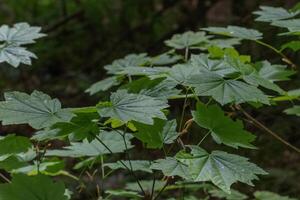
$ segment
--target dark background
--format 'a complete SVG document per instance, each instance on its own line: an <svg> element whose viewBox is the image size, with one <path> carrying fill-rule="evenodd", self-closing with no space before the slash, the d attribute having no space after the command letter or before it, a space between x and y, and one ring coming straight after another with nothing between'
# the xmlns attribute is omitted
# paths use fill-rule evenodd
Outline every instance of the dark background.
<svg viewBox="0 0 300 200"><path fill-rule="evenodd" d="M33 25L41 26L48 35L29 48L38 55L39 59L34 61L32 66L23 65L16 69L0 63L0 86L1 94L8 90L16 90L30 92L35 89L40 90L60 99L65 107L86 106L95 104L102 98L106 98L105 94L96 95L91 97L83 91L92 84L106 76L103 66L130 53L139 53L146 52L152 56L159 54L167 50L163 42L175 33L179 33L189 30L197 31L199 28L214 25L224 26L232 24L256 28L265 33L265 41L278 47L283 39L276 37L276 29L260 23L253 23L254 17L251 13L261 5L270 5L291 8L298 0L205 0L54 0L0 0L0 24L13 24L17 22L27 22ZM259 182L257 188L296 196L300 196L300 156L292 150L275 140L270 136L249 125L248 130L254 132L258 137L256 144L260 149L255 151L244 150L244 154L271 173ZM289 104L279 104L281 106L251 111L253 115L294 145L300 147L300 118L285 115L281 112ZM253 56L252 60L268 59L272 62L280 62L280 58L272 52L255 44L246 42L238 49L244 54L249 54ZM26 126L20 128L10 127L0 127L0 133L12 131L24 134L30 132ZM300 87L299 77L295 75L292 82L281 85L286 89L294 89ZM286 52L292 59L299 63L298 55ZM182 106L180 101L177 106Z"/></svg>

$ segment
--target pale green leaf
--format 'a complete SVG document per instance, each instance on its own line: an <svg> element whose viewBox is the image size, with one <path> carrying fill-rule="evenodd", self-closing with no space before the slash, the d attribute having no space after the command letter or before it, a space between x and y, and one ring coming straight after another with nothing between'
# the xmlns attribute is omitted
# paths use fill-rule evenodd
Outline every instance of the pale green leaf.
<svg viewBox="0 0 300 200"><path fill-rule="evenodd" d="M167 157L164 159L155 160L153 164L151 165L151 169L163 171L161 172L166 176L179 176L186 179L189 179L189 171L188 166L183 163L172 157Z"/></svg>
<svg viewBox="0 0 300 200"><path fill-rule="evenodd" d="M263 175L267 174L266 172L254 164L249 162L247 158L240 156L232 154L227 153L222 151L214 151L210 153L210 154L203 149L197 146L189 146L191 153L186 153L182 151L176 155L176 158L183 163L188 166L189 171L190 175L192 181L199 182L206 181L210 181L225 192L230 193L230 186L234 183L239 181L245 183L249 185L253 185L252 181L258 179L257 175Z"/></svg>
<svg viewBox="0 0 300 200"><path fill-rule="evenodd" d="M254 20L256 21L271 22L291 18L299 14L299 10L298 12L291 12L281 7L280 7L261 6L259 11L252 12L256 15L258 15L258 17Z"/></svg>
<svg viewBox="0 0 300 200"><path fill-rule="evenodd" d="M65 149L59 150L48 150L45 156L73 157L80 157L87 156L94 157L106 154L110 154L111 153L99 140L95 139L90 142L86 139L85 139L81 142L77 142L71 143L71 146L67 146L63 148ZM99 136L98 136L101 141L114 153L119 153L125 151L126 149L123 138L119 133L115 131L110 131L112 132L101 132ZM125 140L127 144L127 148L129 149L133 147L130 142L130 140L132 137L131 135L127 134Z"/></svg>
<svg viewBox="0 0 300 200"><path fill-rule="evenodd" d="M218 34L233 37L241 39L250 40L257 40L262 39L262 33L256 30L252 29L248 29L243 27L235 26L229 26L225 28L223 27L211 27L201 29L215 34Z"/></svg>
<svg viewBox="0 0 300 200"><path fill-rule="evenodd" d="M110 74L117 74L125 69L125 68L130 67L136 67L141 66L149 62L149 57L147 57L147 54L144 53L140 54L130 54L121 59L114 60L112 64L104 66L104 67L108 72Z"/></svg>
<svg viewBox="0 0 300 200"><path fill-rule="evenodd" d="M258 68L259 77L260 76L264 78L273 82L289 80L289 76L295 74L295 71L289 69L288 70L286 65L279 65L277 64L273 65L267 61L264 61L256 63L256 67Z"/></svg>
<svg viewBox="0 0 300 200"><path fill-rule="evenodd" d="M66 122L70 121L73 116L69 109L62 109L61 104L58 99L51 99L48 95L38 91L35 91L30 95L20 92L7 92L4 94L5 98L5 101L0 102L0 119L3 125L18 124L22 124L27 123L34 128L37 129L48 127L58 122Z"/></svg>
<svg viewBox="0 0 300 200"><path fill-rule="evenodd" d="M115 76L113 76L104 79L93 84L87 89L84 91L86 92L90 94L90 95L94 95L94 94L99 92L102 91L106 91L112 87L120 84L120 80Z"/></svg>
<svg viewBox="0 0 300 200"><path fill-rule="evenodd" d="M211 96L222 105L229 103L238 103L236 104L247 102L258 102L266 104L270 104L269 103L268 97L260 90L256 87L245 83L241 81L237 80L224 79L222 76L212 73L206 73L202 74L194 75L189 79L188 85L195 87L195 91L197 95L202 96Z"/></svg>
<svg viewBox="0 0 300 200"><path fill-rule="evenodd" d="M111 101L106 103L101 103L97 105L98 111L101 117L108 117L115 118L121 120L125 123L132 120L143 123L148 124L153 124L153 118L167 119L161 110L169 106L168 105L167 102L159 99L144 95L138 94L131 94L124 90L118 90L117 92L113 93L110 98Z"/></svg>
<svg viewBox="0 0 300 200"><path fill-rule="evenodd" d="M172 47L176 49L181 49L190 48L190 47L205 43L207 43L209 38L211 37L207 36L206 36L205 32L195 32L189 31L182 34L176 34L170 39L165 41L165 44L170 47Z"/></svg>
<svg viewBox="0 0 300 200"><path fill-rule="evenodd" d="M27 44L34 43L36 39L43 37L45 34L40 33L41 29L40 27L30 26L29 24L25 23L18 23L11 27L11 28L6 25L2 25L0 28L0 41L5 42L6 42L17 45L22 45Z"/></svg>
<svg viewBox="0 0 300 200"><path fill-rule="evenodd" d="M131 160L129 164L129 161L124 161L123 159L122 163L119 161L118 161L114 163L105 163L104 166L109 167L109 168L114 170L119 169L131 169L131 166L133 171L142 171L150 173L152 173L152 170L150 168L151 163L150 161L142 160ZM127 168L123 165L124 163L127 167Z"/></svg>

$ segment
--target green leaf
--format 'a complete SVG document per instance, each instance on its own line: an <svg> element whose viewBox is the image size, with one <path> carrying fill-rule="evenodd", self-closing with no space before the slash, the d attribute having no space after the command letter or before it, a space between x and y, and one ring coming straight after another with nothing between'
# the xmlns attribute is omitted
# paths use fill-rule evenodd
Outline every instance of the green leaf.
<svg viewBox="0 0 300 200"><path fill-rule="evenodd" d="M255 21L270 22L291 18L299 14L299 10L298 12L290 12L287 10L283 8L279 7L261 6L260 7L261 10L253 12L255 15L259 15L258 16L255 20Z"/></svg>
<svg viewBox="0 0 300 200"><path fill-rule="evenodd" d="M36 26L31 27L29 24L25 23L17 23L11 28L6 25L2 25L0 28L0 41L5 42L12 43L16 45L21 45L34 43L36 39L40 38L45 36L45 34L40 33L41 29L40 27L34 27Z"/></svg>
<svg viewBox="0 0 300 200"><path fill-rule="evenodd" d="M208 55L202 54L199 55L191 55L191 64L194 68L198 68L200 71L200 73L203 73L212 72L219 75L223 77L225 76L233 73L237 71L226 62L223 61L225 60L212 60L208 58Z"/></svg>
<svg viewBox="0 0 300 200"><path fill-rule="evenodd" d="M143 123L148 124L153 124L153 118L167 119L161 110L169 106L165 101L159 99L144 95L138 94L131 94L124 90L119 90L112 94L110 98L111 102L102 104L101 103L97 105L98 111L101 117L108 117L115 118L121 120L125 123L132 120Z"/></svg>
<svg viewBox="0 0 300 200"><path fill-rule="evenodd" d="M142 171L150 173L152 173L152 170L150 168L151 163L150 161L142 160L131 160L129 164L129 161L125 161L123 160L123 164L121 163L122 162L118 161L114 163L105 163L104 166L109 167L109 168L114 170L119 169L125 169L129 168L130 170L132 165L132 171ZM124 167L126 166L122 165L125 164L128 167L126 168ZM131 165L130 164L131 162Z"/></svg>
<svg viewBox="0 0 300 200"><path fill-rule="evenodd" d="M32 176L32 177L20 174L14 174L13 178L11 183L4 184L0 184L0 200L19 200L23 199L30 200L67 200L67 198L64 194L65 192L65 188L63 182L58 182L54 183L48 176L42 175Z"/></svg>
<svg viewBox="0 0 300 200"><path fill-rule="evenodd" d="M72 118L70 122L59 122L53 125L51 128L56 129L59 131L55 134L57 135L64 136L69 135L70 140L81 140L85 138L91 138L91 135L95 135L99 132L99 128L97 122L99 119L99 115L96 113L77 113L75 117Z"/></svg>
<svg viewBox="0 0 300 200"><path fill-rule="evenodd" d="M258 191L254 193L255 199L256 200L272 200L270 199L275 200L298 200L295 198L291 198L287 196L281 196L275 193L267 191Z"/></svg>
<svg viewBox="0 0 300 200"><path fill-rule="evenodd" d="M189 31L182 34L175 34L170 40L166 40L165 43L167 46L172 47L176 49L183 49L198 45L202 43L207 43L209 38L211 37L207 36L206 36L205 32L195 32Z"/></svg>
<svg viewBox="0 0 300 200"><path fill-rule="evenodd" d="M147 58L147 54L143 53L141 54L131 54L124 57L125 58L115 60L112 64L104 66L104 67L108 72L110 74L117 74L125 69L125 68L130 67L138 67L143 65L150 61L148 56Z"/></svg>
<svg viewBox="0 0 300 200"><path fill-rule="evenodd" d="M197 110L192 112L193 118L196 123L200 126L207 129L211 132L212 136L217 143L222 143L229 146L236 148L240 147L249 148L255 148L251 143L255 140L255 136L248 132L244 130L243 124L240 120L234 121L229 117L225 116L223 110L217 105L206 106L203 104L197 104Z"/></svg>
<svg viewBox="0 0 300 200"><path fill-rule="evenodd" d="M0 156L6 155L9 154L17 154L19 153L28 151L28 149L32 147L32 145L30 141L27 137L20 136L16 136L11 134L12 135L7 135L6 137L2 138L0 138Z"/></svg>
<svg viewBox="0 0 300 200"><path fill-rule="evenodd" d="M294 33L298 34L300 31L300 19L290 19L288 20L283 20L272 22L272 25L277 26L283 28L287 28L291 34L295 34Z"/></svg>
<svg viewBox="0 0 300 200"><path fill-rule="evenodd" d="M260 76L264 78L273 82L280 81L290 80L289 77L290 76L296 73L295 72L295 71L287 69L287 66L285 65L273 65L267 61L263 61L261 62L257 62L256 64L256 68L258 68L259 77Z"/></svg>
<svg viewBox="0 0 300 200"><path fill-rule="evenodd" d="M156 118L154 120L154 124L152 125L145 124L136 122L134 122L134 125L137 129L139 131L134 133L134 136L140 140L144 143L145 143L147 148L162 148L164 143L165 144L170 144L174 142L174 141L178 136L179 135L176 130L177 125L176 120L167 121Z"/></svg>
<svg viewBox="0 0 300 200"><path fill-rule="evenodd" d="M4 169L6 171L11 172L12 170L27 166L28 164L21 159L17 156L15 155L11 155L13 156L5 157L4 157L3 161L0 157L0 169Z"/></svg>
<svg viewBox="0 0 300 200"><path fill-rule="evenodd" d="M37 129L48 127L58 122L65 122L70 121L73 116L69 109L62 109L61 104L58 99L51 99L48 95L38 91L34 91L31 95L25 93L17 92L7 92L4 94L5 98L5 101L0 102L0 119L3 125L18 124L22 124L27 123L34 128Z"/></svg>
<svg viewBox="0 0 300 200"><path fill-rule="evenodd" d="M139 193L134 191L120 190L106 190L105 193L106 193L110 196L114 196L118 197L134 199L140 199L144 196L139 195Z"/></svg>
<svg viewBox="0 0 300 200"><path fill-rule="evenodd" d="M153 184L153 180L141 180L140 183L142 187L145 191L151 192L152 190ZM125 188L129 190L136 191L140 192L140 188L138 184L136 183L138 182L133 182L131 183L127 183ZM164 186L166 182L164 181L156 180L155 182L154 191L158 191Z"/></svg>
<svg viewBox="0 0 300 200"><path fill-rule="evenodd" d="M226 28L222 27L213 27L205 28L201 29L215 34L216 34L228 36L241 39L250 40L257 40L262 39L262 33L256 30L252 29L248 29L243 27L235 26L227 26Z"/></svg>
<svg viewBox="0 0 300 200"><path fill-rule="evenodd" d="M2 44L1 46L0 44L0 63L2 62L6 62L14 67L18 67L21 63L28 65L31 65L31 59L34 58L36 59L37 57L35 54L27 50L26 49L26 48L15 46L10 44L4 45L6 44Z"/></svg>
<svg viewBox="0 0 300 200"><path fill-rule="evenodd" d="M102 145L102 143L98 141L100 140L95 139L90 142L86 139L85 139L81 142L77 142L71 143L71 146L67 146L63 148L65 149L59 150L48 150L45 156L73 157L81 157L86 156L93 157L111 153L106 147ZM104 131L106 132L101 132L99 136L98 136L103 143L114 153L118 153L122 152L126 149L123 138L119 133L115 131L108 132ZM130 139L133 137L127 133L126 138L127 148L129 149L133 147L130 142Z"/></svg>
<svg viewBox="0 0 300 200"><path fill-rule="evenodd" d="M175 88L177 84L175 81L168 79L161 78L155 79L152 80L147 77L144 77L137 80L131 82L124 86L123 88L127 89L129 93L138 93L144 95L153 97L161 99L166 99L172 96L176 95L180 93L180 90L179 90Z"/></svg>
<svg viewBox="0 0 300 200"><path fill-rule="evenodd" d="M189 179L189 171L188 166L183 163L172 157L166 157L165 159L161 159L154 161L150 168L156 170L160 170L166 176L179 176L186 179Z"/></svg>
<svg viewBox="0 0 300 200"><path fill-rule="evenodd" d="M31 65L31 58L37 58L35 54L32 53L25 48L20 46L27 44L34 43L36 38L37 39L42 37L46 35L41 33L40 34L41 27L31 27L26 23L17 23L11 28L6 25L2 25L0 28L0 42L4 42L0 46L0 62L6 62L14 67L18 67L22 63L27 65Z"/></svg>
<svg viewBox="0 0 300 200"><path fill-rule="evenodd" d="M224 79L219 75L212 73L206 73L202 74L194 75L190 78L188 85L195 87L195 91L197 95L202 96L211 96L222 105L229 103L235 103L237 104L247 102L259 102L265 104L269 104L268 97L260 90L256 87L237 80Z"/></svg>
<svg viewBox="0 0 300 200"><path fill-rule="evenodd" d="M166 67L126 67L121 71L117 73L122 75L139 76L147 76L152 79L163 77L165 77L167 73L168 71L169 73L170 68Z"/></svg>
<svg viewBox="0 0 300 200"><path fill-rule="evenodd" d="M253 180L258 179L257 175L263 175L267 174L266 172L254 164L249 162L247 158L240 156L232 154L227 153L222 151L213 151L209 154L203 149L197 146L189 146L191 153L179 152L176 156L177 159L188 166L189 171L191 179L196 182L210 181L225 192L230 193L230 186L237 181L245 183L249 185L253 185L252 182Z"/></svg>
<svg viewBox="0 0 300 200"><path fill-rule="evenodd" d="M189 81L191 77L192 76L196 73L199 73L199 68L192 65L186 64L177 64L172 67L169 73L168 79L169 79L176 82L178 84L186 85Z"/></svg>
<svg viewBox="0 0 300 200"><path fill-rule="evenodd" d="M299 50L300 50L300 41L291 41L287 43L286 43L281 46L281 51L288 48L294 51L295 52Z"/></svg>
<svg viewBox="0 0 300 200"><path fill-rule="evenodd" d="M182 56L174 54L174 51L172 50L168 52L167 52L151 58L150 61L150 65L154 66L158 66L167 65L175 63L180 60L182 60Z"/></svg>
<svg viewBox="0 0 300 200"><path fill-rule="evenodd" d="M120 80L115 76L113 76L104 79L93 84L87 89L84 91L92 95L93 95L101 91L106 91L112 87L120 84Z"/></svg>
<svg viewBox="0 0 300 200"><path fill-rule="evenodd" d="M289 108L284 111L286 114L300 116L300 106L296 105L291 108Z"/></svg>
<svg viewBox="0 0 300 200"><path fill-rule="evenodd" d="M209 190L209 194L213 197L220 199L233 200L243 200L248 199L247 195L243 194L236 190L232 189L231 190L231 194L229 194L219 189L211 189L213 190Z"/></svg>

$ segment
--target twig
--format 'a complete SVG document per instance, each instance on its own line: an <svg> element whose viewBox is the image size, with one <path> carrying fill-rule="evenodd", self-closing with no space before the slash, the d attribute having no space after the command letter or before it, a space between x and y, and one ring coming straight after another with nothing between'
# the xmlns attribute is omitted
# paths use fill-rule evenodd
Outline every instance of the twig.
<svg viewBox="0 0 300 200"><path fill-rule="evenodd" d="M143 194L143 195L147 195L146 194L137 177L133 171L129 169L127 165L121 160L120 159L120 163L133 175L137 182L137 183L141 190ZM95 136L96 140L100 142L111 154L113 154L112 150L97 136L99 135L92 134Z"/></svg>
<svg viewBox="0 0 300 200"><path fill-rule="evenodd" d="M284 144L294 150L298 153L300 153L300 149L297 147L293 145L286 141L277 134L268 128L260 122L253 117L242 108L242 107L238 105L234 106L243 113L249 120L253 122L254 125L262 130L263 130L271 135L276 139Z"/></svg>
<svg viewBox="0 0 300 200"><path fill-rule="evenodd" d="M5 176L1 173L0 172L0 177L6 181L6 182L11 183L11 181Z"/></svg>

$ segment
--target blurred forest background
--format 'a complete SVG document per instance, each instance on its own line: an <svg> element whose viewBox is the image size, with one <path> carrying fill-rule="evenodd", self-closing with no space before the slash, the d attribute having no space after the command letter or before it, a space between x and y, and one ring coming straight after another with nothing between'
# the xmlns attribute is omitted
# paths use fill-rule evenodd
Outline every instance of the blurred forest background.
<svg viewBox="0 0 300 200"><path fill-rule="evenodd" d="M85 91L91 84L106 77L103 66L111 63L114 59L121 58L130 53L141 53L146 52L152 56L165 52L167 49L164 45L163 41L170 38L173 34L191 30L196 31L200 28L214 25L219 26L226 26L231 24L258 29L265 33L265 40L278 47L281 42L280 37L276 37L276 28L253 22L254 17L251 13L261 5L281 6L289 8L296 4L299 0L0 0L0 24L13 24L17 22L27 22L32 25L41 26L48 36L31 46L31 50L38 55L39 59L34 61L31 67L22 65L18 70L1 63L0 72L0 85L1 95L4 91L15 90L30 92L37 89L60 99L64 106L70 107L91 105L108 96L102 93L90 97ZM242 150L242 154L249 156L256 163L269 171L270 175L265 177L258 183L257 188L291 195L296 197L300 195L300 156L268 135L250 126L246 127L258 136L256 144L261 150L257 151ZM285 115L282 111L288 105L280 104L280 106L251 111L253 115L294 145L300 147L300 118ZM274 63L280 63L280 59L272 51L247 41L237 48L244 54L253 55L252 60L267 58ZM10 127L1 127L0 132L16 132L20 134L28 134L31 130L27 127L20 128ZM295 75L291 83L282 86L286 89L294 89L300 87L299 75ZM289 55L299 65L299 55ZM183 106L180 101L177 106Z"/></svg>

